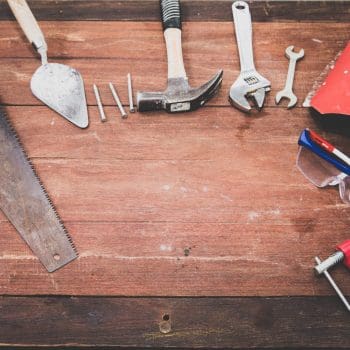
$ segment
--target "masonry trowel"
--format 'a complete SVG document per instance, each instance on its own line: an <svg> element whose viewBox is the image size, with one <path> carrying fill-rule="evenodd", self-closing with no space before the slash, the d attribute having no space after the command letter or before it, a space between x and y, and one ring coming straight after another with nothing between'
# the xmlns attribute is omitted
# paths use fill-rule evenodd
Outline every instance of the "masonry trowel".
<svg viewBox="0 0 350 350"><path fill-rule="evenodd" d="M32 77L31 82L31 88L32 92L38 99L78 127L85 128L88 126L88 114L84 86L83 79L78 71L66 65L55 63L48 63L47 56L47 45L43 34L26 1L24 0L8 0L8 3L17 20L29 41L41 56L42 65L36 71Z"/></svg>

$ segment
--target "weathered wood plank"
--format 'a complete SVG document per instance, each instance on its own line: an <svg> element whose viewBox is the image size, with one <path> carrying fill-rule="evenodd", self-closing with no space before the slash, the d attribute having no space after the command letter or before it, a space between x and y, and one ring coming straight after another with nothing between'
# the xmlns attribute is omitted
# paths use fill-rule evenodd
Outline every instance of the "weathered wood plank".
<svg viewBox="0 0 350 350"><path fill-rule="evenodd" d="M16 234L2 215L0 224L6 233L0 247L7 247L1 259L1 293L29 293L140 295L291 295L321 293L331 293L327 284L314 279L311 273L312 256L320 251L327 255L334 244L347 238L347 207L341 204L335 189L317 190L307 183L294 167L297 135L304 126L314 126L305 109L296 109L288 112L281 108L265 108L258 118L247 118L233 108L204 108L195 113L170 118L163 113L155 115L132 115L129 120L121 121L114 108L107 108L108 123L100 124L95 106L90 108L92 124L88 130L78 130L45 107L37 107L38 103L29 92L28 81L38 62L15 22L1 22L6 38L0 42L3 77L0 83L0 93L4 103L29 106L9 108L10 117L53 200L83 254L76 264L53 275L47 275L17 236L17 244L10 238ZM46 22L42 24L48 34L52 55L81 69L90 87L92 82L107 84L115 69L116 81L122 96L126 97L125 74L134 66L134 88L157 89L166 83L166 57L159 23L110 23ZM275 79L267 104L272 106L275 91L283 86L288 62L283 56L285 43L280 36L303 46L308 55L299 67L295 91L300 95L304 94L327 62L344 46L349 31L348 24L275 23L270 26L255 23L256 55L260 72ZM193 86L202 83L220 66L225 68L227 76L220 94L210 105L227 106L227 91L238 72L237 54L232 33L232 23L187 23L185 27L184 50ZM173 251L163 240L165 234L177 241ZM104 85L103 94L105 103L111 105L112 101ZM346 152L350 141L335 137ZM348 288L346 275L339 271L337 277ZM213 232L222 236L226 248L221 246ZM146 235L147 243L134 236L135 232ZM183 256L185 247L192 247L189 258ZM243 247L236 244L242 240L242 232L247 232ZM130 45L130 32L136 29L137 34ZM90 88L88 90L89 104L94 104ZM339 217L339 226L334 226L333 217ZM125 241L127 249L120 252L120 247ZM120 231L128 233L130 240L121 235ZM156 223L144 232L147 223ZM295 254L286 259L285 251ZM191 252L198 246L198 256ZM231 225L224 231L220 225Z"/></svg>
<svg viewBox="0 0 350 350"><path fill-rule="evenodd" d="M345 214L346 206L342 205L335 189L317 190L305 181L293 166L295 155L289 155L287 160L271 162L274 155L262 156L254 158L254 154L247 152L247 158L223 158L216 160L200 160L196 161L178 160L167 161L155 160L79 160L75 159L63 160L53 160L39 159L34 162L45 183L64 219L70 221L154 221L177 222L232 222L247 223L250 213L258 218L257 222L265 221L271 223L276 222L275 211L278 218L283 221L290 219L291 215L302 216L314 215L316 219L327 212L332 213ZM281 170L290 164L287 170Z"/></svg>
<svg viewBox="0 0 350 350"><path fill-rule="evenodd" d="M256 212L257 219L250 217L244 222L231 223L111 222L64 222L76 244L80 254L79 258L68 266L52 274L48 274L29 250L12 227L6 222L1 222L0 295L45 295L52 294L75 295L181 296L215 296L326 295L334 295L333 291L325 279L315 277L312 271L315 254L325 258L332 252L336 244L348 238L348 223L341 222L334 224L331 220L312 218L308 215L297 213L290 217L289 222L270 222L279 214L266 212ZM332 274L345 293L350 294L350 282L348 272L340 266Z"/></svg>
<svg viewBox="0 0 350 350"><path fill-rule="evenodd" d="M205 108L186 116L168 117L163 113L155 115L132 115L129 120L121 121L112 107L107 108L109 120L104 126L99 122L91 88L93 82L101 85L105 104L111 106L113 102L105 84L113 79L126 102L125 74L132 68L135 89L160 90L166 82L166 58L159 17L158 1L31 1L30 5L39 19L49 43L51 58L78 67L85 76L92 123L88 130L78 130L38 103L30 94L28 84L31 74L39 63L9 11L4 0L0 0L0 59L2 74L0 89L1 103L25 106L8 108L10 117L81 254L78 260L55 274L47 274L4 216L0 214L0 295L56 294L122 296L263 296L334 295L325 279L316 279L312 273L313 255L327 256L336 244L348 238L348 208L340 202L336 189L318 190L306 182L294 167L297 135L304 126L314 126L306 111L300 108L288 112L281 108L266 108L259 118L247 118L227 105L227 92L239 70L229 1L183 1L185 62L193 86L203 83L220 67L226 69L224 85L219 95ZM337 297L243 298L130 298L0 297L0 346L7 348L15 344L24 346L85 345L132 347L192 347L245 348L259 347L341 348L350 347L347 315ZM304 47L307 55L298 67L295 90L301 101L324 66L346 44L350 27L348 23L318 23L322 20L349 22L348 1L286 2L251 2L253 21L299 20L308 23L254 23L255 54L258 70L272 80L273 87L266 104L272 107L275 92L283 86L288 63L283 56L285 47L290 44ZM346 294L350 294L349 273L339 266L333 275ZM160 330L164 313L170 316L171 332L163 335ZM346 152L350 148L350 141L334 135L332 139ZM113 20L136 21L156 21L147 23L108 23Z"/></svg>
<svg viewBox="0 0 350 350"><path fill-rule="evenodd" d="M253 165L258 162L262 172L273 171L273 167L278 167L281 174L278 178L285 178L291 185L301 178L295 178L294 165L297 149L297 140L302 128L310 127L320 132L311 118L307 109L297 108L292 111L280 108L265 108L258 117L248 117L234 108L212 107L203 108L191 113L176 116L161 112L152 115L138 113L130 114L128 119L122 120L115 107L106 107L107 123L101 123L97 108L93 106L89 107L90 127L84 130L78 129L56 113L43 106L10 106L5 109L31 158L54 158L96 160L131 161L135 160L164 161L194 161L239 160L245 162L253 155L249 163L253 175L257 168ZM333 134L325 133L323 135L345 152L350 151L350 139ZM278 147L283 144L283 149Z"/></svg>
<svg viewBox="0 0 350 350"><path fill-rule="evenodd" d="M89 345L146 348L214 348L221 349L233 348L244 349L260 347L265 348L332 348L337 349L350 347L348 315L336 298L306 297L286 298L160 298L57 298L53 297L37 298L8 298L0 298L0 343L5 346L14 345L69 345L82 346ZM169 318L168 322L163 320L164 314Z"/></svg>
<svg viewBox="0 0 350 350"><path fill-rule="evenodd" d="M9 115L53 201L78 247L81 257L77 262L51 276L46 273L3 218L1 224L2 237L0 243L3 253L1 261L0 294L38 293L136 295L295 295L331 292L328 285L315 279L311 271L314 254L328 255L334 246L347 238L349 221L346 206L341 204L336 189L318 190L308 183L294 166L297 149L296 141L300 130L307 124L312 125L305 109L297 109L292 112L267 107L262 118L247 118L231 108L205 108L183 117L167 117L163 112L157 117L146 117L136 114L126 121L116 117L104 124L98 121L96 108L91 108L92 124L88 130L79 130L43 107L10 107ZM342 269L336 277L347 289L350 281ZM345 151L350 144L338 136L335 140ZM188 257L184 256L187 247L192 248ZM28 281L37 281L28 288Z"/></svg>
<svg viewBox="0 0 350 350"><path fill-rule="evenodd" d="M94 22L40 22L48 43L50 58L109 58L129 61L131 67L131 59L141 64L145 61L166 61L166 52L161 23L129 22L108 22L104 21ZM350 23L277 22L279 23L253 23L253 29L256 61L262 60L279 61L285 58L284 51L289 44L304 48L306 52L305 60L314 63L321 59L327 60L327 55L334 54L334 50L341 50L347 42ZM230 22L215 23L207 22L202 23L190 22L183 25L183 47L185 59L194 59L188 64L207 61L208 66L214 62L232 61L238 61L238 56L234 33L234 25ZM27 41L18 24L10 21L2 21L0 25L2 36L0 43L0 58L31 58L38 57L32 47Z"/></svg>
<svg viewBox="0 0 350 350"><path fill-rule="evenodd" d="M29 3L36 17L41 20L95 20L142 21L155 21L159 20L159 0L125 0L121 1L111 0L59 0L28 0ZM253 20L258 21L266 21L281 20L348 21L350 15L349 8L349 1L331 1L251 1L250 4ZM228 21L232 20L231 8L232 0L181 0L184 21ZM0 20L14 19L6 3L6 0L0 0Z"/></svg>
<svg viewBox="0 0 350 350"><path fill-rule="evenodd" d="M77 160L38 160L34 162L53 197L64 219L70 221L147 221L186 222L235 222L246 223L249 219L249 215L258 216L258 222L264 221L266 211L270 223L276 222L275 210L282 221L290 219L291 215L307 217L312 214L315 219L328 212L342 214L346 214L346 206L342 205L335 189L318 190L307 183L294 167L280 173L279 171L288 164L294 164L294 154L289 156L286 161L271 163L273 155L264 156L266 163L259 159L254 159L254 154L247 152L247 158L224 159L204 161L183 161L179 160L167 161L154 160L149 161ZM293 174L285 177L288 171Z"/></svg>
<svg viewBox="0 0 350 350"><path fill-rule="evenodd" d="M48 38L50 56L55 57L51 60L69 64L80 70L85 79L89 104L96 104L92 91L92 84L97 83L101 87L103 102L108 105L114 104L106 83L111 80L115 82L124 102L127 102L126 75L130 70L133 75L134 90L160 91L165 89L167 72L166 53L160 25L153 23L112 23L44 22L43 27ZM289 61L284 56L286 45L291 43L305 49L307 55L298 65L295 84L295 91L301 103L313 84L326 65L345 46L350 28L350 24L292 23L273 23L268 25L257 23L254 27L255 52L256 62L259 72L272 81L272 90L265 103L269 106L274 106L274 96L284 85ZM199 86L209 79L219 69L225 69L224 81L218 97L210 101L208 105L228 105L228 91L239 72L239 66L237 50L233 35L233 27L231 23L188 23L184 28L184 54L188 75L193 86ZM0 82L0 94L3 103L14 105L38 105L39 103L32 95L29 89L29 83L31 76L40 63L15 22L2 22L0 26L4 34L4 39L0 41L0 51L2 71L2 78Z"/></svg>

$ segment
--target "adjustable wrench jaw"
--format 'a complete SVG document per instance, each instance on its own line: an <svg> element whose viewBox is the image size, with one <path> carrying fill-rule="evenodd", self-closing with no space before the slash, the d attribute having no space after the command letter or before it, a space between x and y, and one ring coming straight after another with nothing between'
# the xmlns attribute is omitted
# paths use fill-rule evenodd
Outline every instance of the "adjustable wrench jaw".
<svg viewBox="0 0 350 350"><path fill-rule="evenodd" d="M256 109L260 111L263 107L265 99L266 92L270 91L270 87L271 85L269 81L258 73L253 70L248 72L241 72L238 78L231 87L229 95L229 100L232 105L244 112L249 113L252 109L252 105L250 102L251 100Z"/></svg>

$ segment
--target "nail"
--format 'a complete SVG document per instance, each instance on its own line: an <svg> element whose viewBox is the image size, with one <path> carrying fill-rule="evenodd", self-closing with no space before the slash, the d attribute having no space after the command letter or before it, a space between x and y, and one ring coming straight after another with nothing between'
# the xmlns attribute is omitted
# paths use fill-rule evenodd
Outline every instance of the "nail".
<svg viewBox="0 0 350 350"><path fill-rule="evenodd" d="M112 83L110 81L109 86L111 91L114 99L117 104L120 111L121 115L123 119L127 118L127 114L124 109L122 105L116 90L115 89Z"/></svg>
<svg viewBox="0 0 350 350"><path fill-rule="evenodd" d="M102 122L105 122L107 120L104 111L100 96L98 88L95 84L93 84L93 88L94 92L98 107L100 116Z"/></svg>
<svg viewBox="0 0 350 350"><path fill-rule="evenodd" d="M132 82L131 75L132 74L128 73L127 78L128 83L128 87L129 105L129 109L132 114L133 112L134 114L135 110L133 103L133 99Z"/></svg>

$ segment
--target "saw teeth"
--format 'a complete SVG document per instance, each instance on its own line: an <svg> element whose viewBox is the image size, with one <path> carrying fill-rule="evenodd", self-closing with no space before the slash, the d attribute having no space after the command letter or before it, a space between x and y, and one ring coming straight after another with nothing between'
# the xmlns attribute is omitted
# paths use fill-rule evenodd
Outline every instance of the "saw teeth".
<svg viewBox="0 0 350 350"><path fill-rule="evenodd" d="M34 165L32 161L28 156L21 141L17 132L13 126L7 114L4 109L0 107L1 109L1 115L3 116L9 127L9 133L11 133L17 143L18 146L32 170L34 175L39 183L40 186L55 215L55 216L59 223L72 248L77 256L79 255L77 251L76 247L73 241L57 211L43 184L43 183L38 175Z"/></svg>

